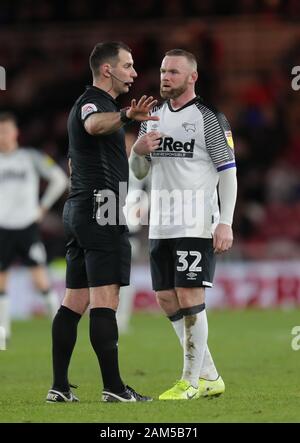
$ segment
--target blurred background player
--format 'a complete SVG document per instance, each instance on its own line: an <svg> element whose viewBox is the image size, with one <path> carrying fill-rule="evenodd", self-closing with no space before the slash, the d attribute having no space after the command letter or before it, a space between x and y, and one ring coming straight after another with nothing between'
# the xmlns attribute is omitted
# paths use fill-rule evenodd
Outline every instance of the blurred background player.
<svg viewBox="0 0 300 443"><path fill-rule="evenodd" d="M140 234L142 227L141 220L149 210L149 200L146 193L144 191L149 188L149 180L150 174L143 179L138 180L130 169L129 174L128 192L124 211L129 231L129 240L131 245L132 257L132 262L137 262L141 253L141 241ZM120 296L118 308L116 316L118 325L119 333L127 333L130 329L130 322L134 307L134 302L136 293L136 289L132 280L129 286L124 286L120 288Z"/></svg>
<svg viewBox="0 0 300 443"><path fill-rule="evenodd" d="M4 111L0 115L0 326L5 328L7 338L11 336L9 301L6 291L9 268L16 258L20 258L24 264L29 267L34 285L38 292L43 296L49 316L53 318L59 306L58 296L51 287L45 266L46 262L46 252L39 233L38 225L47 211L62 194L66 189L68 182L67 177L61 168L56 165L50 157L31 148L18 147L18 128L15 115ZM39 202L39 191L40 177L49 182L47 188Z"/></svg>

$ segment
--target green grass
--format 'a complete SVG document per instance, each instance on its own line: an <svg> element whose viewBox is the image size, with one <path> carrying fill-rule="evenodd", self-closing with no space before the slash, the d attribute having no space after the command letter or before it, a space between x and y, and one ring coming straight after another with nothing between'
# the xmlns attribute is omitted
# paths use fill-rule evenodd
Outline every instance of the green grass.
<svg viewBox="0 0 300 443"><path fill-rule="evenodd" d="M81 386L76 392L82 401L78 404L45 404L44 399L51 382L50 325L48 319L38 319L28 322L17 322L13 324L13 337L7 351L0 352L0 422L94 422L98 423L127 422L189 423L204 422L300 422L300 351L296 352L291 349L291 331L294 325L300 325L299 311L258 311L250 310L209 312L209 346L226 384L226 393L217 399L176 402L155 402L144 404L108 404L99 402L102 385L96 360L88 340L88 323L86 317L80 324L78 338L70 370L70 381ZM159 314L136 314L133 319L131 333L120 338L120 365L124 380L141 392L156 397L181 376L182 354L171 325Z"/></svg>

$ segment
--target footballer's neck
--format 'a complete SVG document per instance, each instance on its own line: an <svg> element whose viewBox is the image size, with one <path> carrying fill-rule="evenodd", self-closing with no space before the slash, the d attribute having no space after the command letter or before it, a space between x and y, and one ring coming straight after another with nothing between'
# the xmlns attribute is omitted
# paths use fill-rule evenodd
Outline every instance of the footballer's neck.
<svg viewBox="0 0 300 443"><path fill-rule="evenodd" d="M182 107L187 103L196 97L195 91L193 90L188 90L175 99L171 99L170 102L173 109L178 109Z"/></svg>

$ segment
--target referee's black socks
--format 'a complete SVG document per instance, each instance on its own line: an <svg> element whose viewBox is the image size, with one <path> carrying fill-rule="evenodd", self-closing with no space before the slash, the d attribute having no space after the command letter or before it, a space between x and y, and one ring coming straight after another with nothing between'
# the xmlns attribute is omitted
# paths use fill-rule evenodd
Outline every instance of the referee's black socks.
<svg viewBox="0 0 300 443"><path fill-rule="evenodd" d="M115 310L108 308L92 308L90 311L90 340L98 359L102 375L104 389L108 390L115 393L120 393L124 391L125 387L120 376L118 358L118 330Z"/></svg>
<svg viewBox="0 0 300 443"><path fill-rule="evenodd" d="M77 337L77 328L81 315L62 305L57 312L56 316L54 318L52 326L52 343L53 369L54 379L52 388L62 392L66 392L69 391L68 373L68 368Z"/></svg>

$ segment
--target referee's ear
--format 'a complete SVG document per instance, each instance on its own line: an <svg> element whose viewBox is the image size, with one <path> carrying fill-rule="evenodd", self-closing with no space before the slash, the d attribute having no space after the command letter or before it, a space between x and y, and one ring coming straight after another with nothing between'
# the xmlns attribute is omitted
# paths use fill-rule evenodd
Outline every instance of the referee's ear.
<svg viewBox="0 0 300 443"><path fill-rule="evenodd" d="M110 64L106 63L102 65L101 65L99 69L100 69L100 73L106 78L110 78L111 76L111 68L112 68Z"/></svg>

